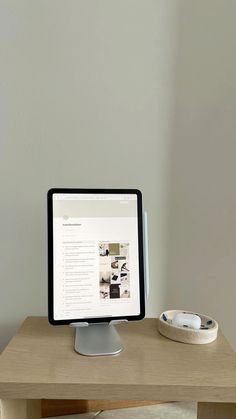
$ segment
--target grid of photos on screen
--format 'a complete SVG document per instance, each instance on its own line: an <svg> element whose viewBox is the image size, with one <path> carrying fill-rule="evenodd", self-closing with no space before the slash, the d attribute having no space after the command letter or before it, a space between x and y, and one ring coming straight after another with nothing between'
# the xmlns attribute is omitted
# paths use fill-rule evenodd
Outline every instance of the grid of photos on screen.
<svg viewBox="0 0 236 419"><path fill-rule="evenodd" d="M130 298L130 281L129 258L129 242L99 242L99 277L100 299L117 299Z"/></svg>

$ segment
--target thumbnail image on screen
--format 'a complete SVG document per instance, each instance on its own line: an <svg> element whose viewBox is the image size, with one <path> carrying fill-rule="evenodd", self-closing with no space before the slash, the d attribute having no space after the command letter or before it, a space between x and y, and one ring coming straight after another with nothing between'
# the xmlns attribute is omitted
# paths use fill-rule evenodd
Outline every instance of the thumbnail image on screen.
<svg viewBox="0 0 236 419"><path fill-rule="evenodd" d="M129 257L129 243L115 243L99 242L99 264L100 272L99 270L100 286L100 298L104 299L123 298L130 298L130 280Z"/></svg>

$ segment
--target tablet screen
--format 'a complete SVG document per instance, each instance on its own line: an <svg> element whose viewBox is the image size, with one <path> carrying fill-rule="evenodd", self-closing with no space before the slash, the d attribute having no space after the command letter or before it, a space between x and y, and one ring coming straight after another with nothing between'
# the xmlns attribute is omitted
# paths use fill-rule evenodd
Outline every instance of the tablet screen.
<svg viewBox="0 0 236 419"><path fill-rule="evenodd" d="M50 192L52 219L52 248L50 254L52 259L50 276L52 281L52 315L55 322L65 320L69 321L91 319L132 317L141 316L141 298L143 278L142 265L142 253L140 236L140 198L139 191L119 192L92 192L88 189L88 192L61 192L55 189Z"/></svg>

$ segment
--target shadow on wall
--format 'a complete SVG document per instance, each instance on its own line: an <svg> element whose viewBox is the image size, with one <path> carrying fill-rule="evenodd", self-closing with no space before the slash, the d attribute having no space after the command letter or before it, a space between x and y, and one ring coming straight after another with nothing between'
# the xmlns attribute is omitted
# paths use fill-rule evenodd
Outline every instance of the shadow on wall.
<svg viewBox="0 0 236 419"><path fill-rule="evenodd" d="M4 324L0 324L1 336L0 349L0 353L2 352L8 343L10 341L11 337L9 337L9 330L11 334L13 337L19 327L18 325L10 323L6 323L4 320Z"/></svg>
<svg viewBox="0 0 236 419"><path fill-rule="evenodd" d="M176 98L171 156L171 168L169 188L168 239L168 250L166 307L190 309L211 315L217 319L231 342L236 348L236 330L233 323L234 298L236 294L236 258L235 254L236 242L236 200L235 189L236 167L235 163L236 147L235 137L236 127L235 111L236 107L236 66L235 49L236 29L235 24L236 4L233 0L227 2L208 0L209 1L192 2L180 1L180 8L177 53Z"/></svg>

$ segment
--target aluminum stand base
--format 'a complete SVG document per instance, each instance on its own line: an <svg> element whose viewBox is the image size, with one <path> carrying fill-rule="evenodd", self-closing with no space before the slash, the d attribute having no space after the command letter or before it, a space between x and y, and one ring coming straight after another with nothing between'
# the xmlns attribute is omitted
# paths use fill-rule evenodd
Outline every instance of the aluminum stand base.
<svg viewBox="0 0 236 419"><path fill-rule="evenodd" d="M93 324L86 327L76 327L75 344L75 351L82 355L90 356L113 355L117 355L123 350L123 346L118 333L113 325L105 323L107 324Z"/></svg>

